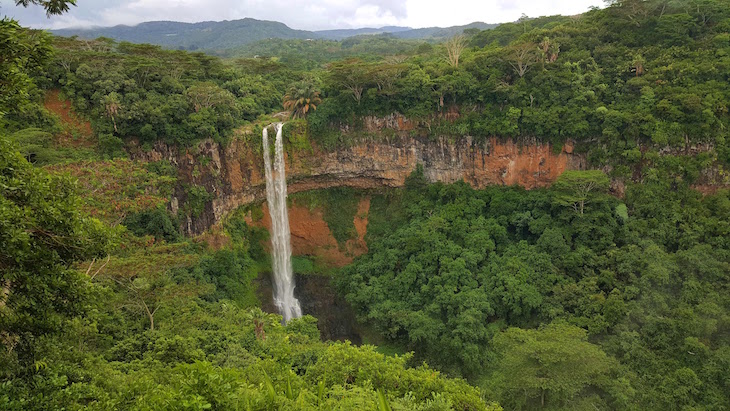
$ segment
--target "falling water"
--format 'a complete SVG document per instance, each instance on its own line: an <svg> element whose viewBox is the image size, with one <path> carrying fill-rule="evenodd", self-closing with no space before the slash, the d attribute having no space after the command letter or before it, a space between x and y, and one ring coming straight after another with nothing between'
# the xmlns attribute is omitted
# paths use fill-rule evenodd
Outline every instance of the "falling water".
<svg viewBox="0 0 730 411"><path fill-rule="evenodd" d="M290 231L287 206L287 191L283 150L282 133L283 123L276 123L276 131L274 164L273 169L271 163L267 128L263 128L263 145L267 201L272 223L271 230L274 288L274 302L285 321L294 318L301 317L302 313L299 302L294 295L295 287L291 259Z"/></svg>

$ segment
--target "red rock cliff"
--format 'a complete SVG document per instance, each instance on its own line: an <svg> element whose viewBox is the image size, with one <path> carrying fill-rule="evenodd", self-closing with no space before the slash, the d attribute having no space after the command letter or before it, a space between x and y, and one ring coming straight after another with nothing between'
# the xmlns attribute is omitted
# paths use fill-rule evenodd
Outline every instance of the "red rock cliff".
<svg viewBox="0 0 730 411"><path fill-rule="evenodd" d="M566 144L559 153L555 153L550 145L539 143L535 140L503 141L493 138L479 144L468 137L457 142L442 138L436 140L408 137L407 131L412 127L406 119L395 117L382 119L365 119L366 130L374 132L388 128L397 131L391 141L364 141L353 146L329 152L317 149L303 151L287 156L287 173L289 193L339 186L348 186L358 188L400 187L415 168L421 163L428 181L452 183L462 179L477 188L493 185L520 185L526 188L542 187L551 184L565 169L581 169L585 167L584 157L573 153L572 144ZM204 186L214 197L203 214L184 223L183 229L190 234L201 233L240 206L265 199L265 185L261 155L250 141L238 140L224 148L211 141L201 142L196 148L184 149L158 144L149 152L133 151L133 156L153 161L167 159L177 166L181 177L186 182ZM171 204L174 212L186 196L185 191L179 187Z"/></svg>

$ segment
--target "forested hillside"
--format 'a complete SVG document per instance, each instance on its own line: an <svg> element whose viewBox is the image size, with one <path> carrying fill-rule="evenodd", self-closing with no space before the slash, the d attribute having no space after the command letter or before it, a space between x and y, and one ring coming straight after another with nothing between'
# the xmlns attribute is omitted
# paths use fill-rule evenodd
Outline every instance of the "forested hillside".
<svg viewBox="0 0 730 411"><path fill-rule="evenodd" d="M341 40L362 35L389 34L397 38L436 41L441 41L449 37L460 34L465 30L485 30L498 25L477 22L462 26L444 27L434 27L414 29L407 27L391 27L310 31L293 29L282 23L245 18L246 19L217 22L185 23L169 21L147 22L132 26L121 25L113 27L66 29L52 30L55 35L67 37L77 36L88 40L104 37L126 42L155 44L169 49L188 50L193 51L198 50L213 53L236 48L267 39Z"/></svg>
<svg viewBox="0 0 730 411"><path fill-rule="evenodd" d="M618 0L581 15L525 18L490 29L460 28L441 41L425 41L387 34L361 35L340 40L266 39L214 55L114 40L55 37L0 19L0 409L17 410L273 410L730 410L730 112L730 0ZM269 234L262 223L267 207L253 197L225 210L222 189L251 186L261 178L261 127L283 119L288 166L305 157L301 170L316 170L320 163L353 160L345 154L387 146L404 154L388 157L397 162L422 146L438 151L454 149L485 168L490 156L507 156L506 176L516 156L535 147L578 159L548 187L532 188L437 183L421 164L399 185L373 175L368 181L340 164L356 183L346 189L318 174L290 202L321 214L323 242L341 257L343 268L312 254L295 255L296 274L335 286L307 298L333 293L350 303L323 309L357 313L356 330L365 345L333 340L310 314L282 325L281 316L264 311L271 305ZM57 15L67 2L30 1ZM200 236L186 236L194 224L208 229ZM514 147L513 151L490 153L497 143ZM235 176L224 162L240 157ZM355 255L347 242L361 242Z"/></svg>
<svg viewBox="0 0 730 411"><path fill-rule="evenodd" d="M105 28L73 29L54 30L55 35L67 37L78 36L85 39L94 39L100 37L105 37L120 41L154 44L170 49L191 50L222 50L269 38L287 39L292 38L304 39L318 37L314 32L302 30L294 30L282 23L245 18L247 19L216 22L187 23L167 21L141 23L135 26L127 26L123 25Z"/></svg>
<svg viewBox="0 0 730 411"><path fill-rule="evenodd" d="M49 85L56 83L80 110L99 123L99 131L124 139L132 136L143 141L164 140L189 143L207 137L220 138L230 135L235 127L262 114L276 111L285 93L294 98L299 93L317 91L323 103L308 118L312 139L325 148L347 143L332 125L358 126L361 116L400 113L420 122L426 135L483 138L532 136L560 147L566 140L577 140L579 150L586 151L593 166L610 169L614 178L641 179L647 169L660 167L690 182L701 181L703 172L712 164L727 165L730 153L726 144L729 55L727 8L724 1L708 1L690 9L678 4L645 1L622 4L574 17L550 17L516 22L480 32L471 31L442 44L414 43L385 36L346 39L340 42L270 40L243 51L243 55L260 57L221 61L206 56L110 41L56 41L59 52L48 76Z"/></svg>

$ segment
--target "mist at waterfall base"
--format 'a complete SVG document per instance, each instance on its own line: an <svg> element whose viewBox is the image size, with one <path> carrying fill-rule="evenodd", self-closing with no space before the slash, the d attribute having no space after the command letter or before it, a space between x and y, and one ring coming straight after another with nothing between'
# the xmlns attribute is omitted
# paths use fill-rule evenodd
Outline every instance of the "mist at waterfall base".
<svg viewBox="0 0 730 411"><path fill-rule="evenodd" d="M290 226L289 225L287 203L287 190L282 135L283 123L275 124L276 132L273 169L271 162L267 128L263 128L263 149L266 185L266 195L272 223L271 230L273 277L273 297L275 306L282 315L285 322L293 318L298 318L302 316L302 312L299 301L294 295L295 286L291 258Z"/></svg>

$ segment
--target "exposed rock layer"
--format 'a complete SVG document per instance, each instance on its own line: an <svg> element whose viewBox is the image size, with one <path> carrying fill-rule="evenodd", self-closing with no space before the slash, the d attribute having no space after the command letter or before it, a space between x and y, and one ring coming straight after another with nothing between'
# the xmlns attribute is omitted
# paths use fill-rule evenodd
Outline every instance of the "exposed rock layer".
<svg viewBox="0 0 730 411"><path fill-rule="evenodd" d="M319 260L324 265L330 267L342 267L352 262L354 258L366 253L368 249L365 239L370 205L370 197L365 197L360 200L357 211L353 218L353 224L355 228L355 236L341 245L338 244L324 218L323 211L321 207L311 209L304 205L294 202L289 205L289 217L292 251L294 256L311 256ZM266 204L264 204L262 218L256 221L251 219L247 220L250 224L270 230L271 226L271 221Z"/></svg>
<svg viewBox="0 0 730 411"><path fill-rule="evenodd" d="M540 144L533 140L503 141L493 138L479 144L468 137L456 143L443 138L434 141L421 138L397 137L390 141L367 141L331 152L315 149L287 155L288 193L340 186L363 188L400 187L419 164L423 166L424 174L429 181L451 183L462 179L477 188L493 185L519 185L529 189L550 185L565 169L581 169L585 167L584 156L573 154L572 144L567 144L556 154L549 144ZM196 148L182 149L159 143L150 151L132 150L134 157L151 161L168 160L176 166L184 183L176 190L174 203L183 203L186 198L185 184L203 185L214 197L202 214L183 223L183 230L190 234L200 233L218 222L228 213L243 205L265 200L265 181L262 171L261 156L249 141L238 140L224 148L211 141L203 141ZM391 126L399 128L398 122Z"/></svg>

